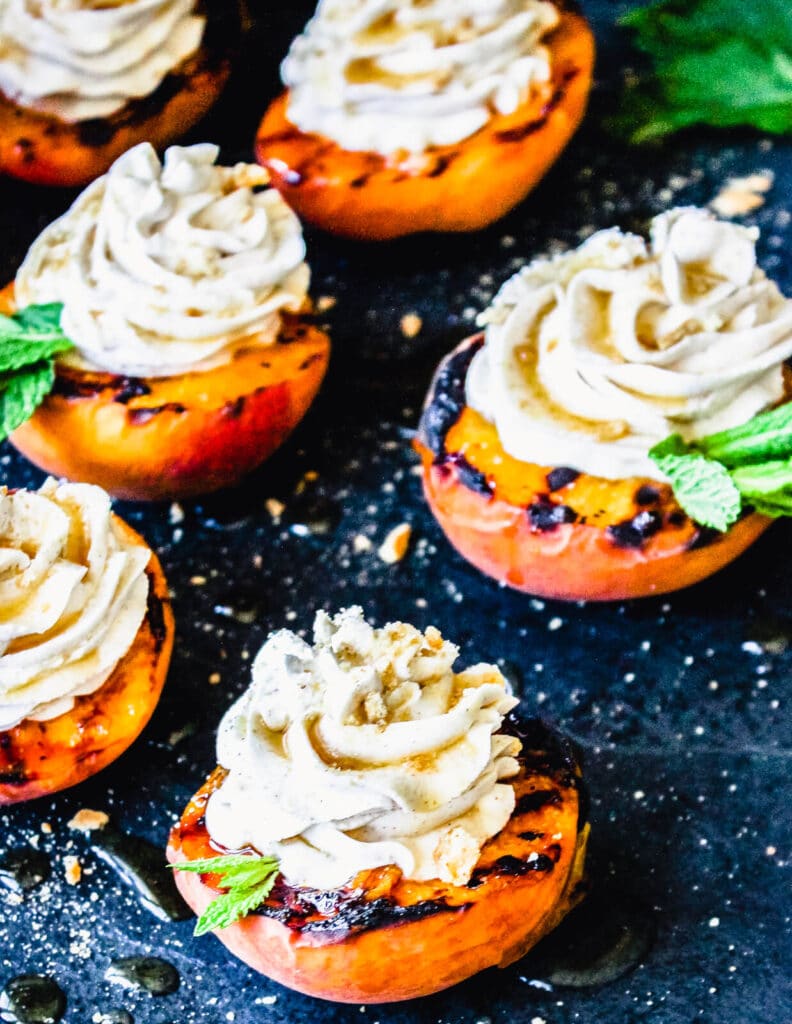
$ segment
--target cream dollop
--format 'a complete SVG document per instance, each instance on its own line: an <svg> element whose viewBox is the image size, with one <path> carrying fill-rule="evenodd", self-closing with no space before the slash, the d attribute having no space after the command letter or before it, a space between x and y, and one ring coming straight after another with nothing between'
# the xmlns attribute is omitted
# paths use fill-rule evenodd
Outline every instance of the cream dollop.
<svg viewBox="0 0 792 1024"><path fill-rule="evenodd" d="M0 91L19 104L47 113L69 122L108 117L131 101L153 93L167 74L196 52L201 45L206 19L195 13L196 0L2 0L0 7Z"/></svg>
<svg viewBox="0 0 792 1024"><path fill-rule="evenodd" d="M664 477L647 455L653 445L676 431L687 441L743 423L784 396L783 364L792 354L792 304L756 265L756 230L725 222L698 208L679 208L654 218L649 245L640 237L614 229L597 232L576 250L551 259L537 259L508 281L479 322L486 325L486 342L471 364L466 383L466 402L494 424L505 451L519 460L549 466L568 466L603 478Z"/></svg>
<svg viewBox="0 0 792 1024"><path fill-rule="evenodd" d="M34 243L15 279L18 303L63 302L62 326L86 364L119 374L164 376L209 368L228 359L232 348L242 341L269 344L277 338L281 310L299 311L305 299L309 277L302 231L298 220L274 189L255 190L267 180L264 170L254 165L216 166L218 147L209 144L168 148L162 165L150 144L142 143L119 158L107 174L88 187L65 214L46 229Z"/></svg>
<svg viewBox="0 0 792 1024"><path fill-rule="evenodd" d="M496 113L511 114L528 98L534 88L550 81L550 54L541 41L559 22L556 5L542 0L414 0L405 4L386 0L322 0L312 20L294 41L282 67L282 79L289 88L288 118L302 130L327 136L347 150L369 150L387 154L400 150L419 152L431 146L453 144L474 134Z"/></svg>
<svg viewBox="0 0 792 1024"><path fill-rule="evenodd" d="M516 705L497 667L480 664L455 675L451 668L459 651L431 628L424 633L400 622L376 630L365 621L361 608L352 607L331 618L321 611L315 619L313 647L286 629L272 634L255 659L252 685L223 718L218 737L218 761L229 773L207 803L206 824L212 839L230 850L248 846L279 859L281 872L290 883L322 889L337 888L352 880L360 870L393 864L411 879L441 879L462 885L469 879L483 844L503 828L515 807L513 786L503 781L517 774L518 739L498 733L504 716Z"/></svg>
<svg viewBox="0 0 792 1024"><path fill-rule="evenodd" d="M0 490L0 732L26 719L47 720L69 711L78 696L91 694L100 688L132 645L146 612L149 583L145 572L151 551L126 539L112 520L108 495L95 485L61 483L49 478L37 492Z"/></svg>

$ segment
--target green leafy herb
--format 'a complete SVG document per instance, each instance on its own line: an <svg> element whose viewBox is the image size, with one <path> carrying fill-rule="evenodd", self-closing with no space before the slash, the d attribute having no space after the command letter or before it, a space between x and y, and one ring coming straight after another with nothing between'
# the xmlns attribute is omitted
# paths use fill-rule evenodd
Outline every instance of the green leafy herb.
<svg viewBox="0 0 792 1024"><path fill-rule="evenodd" d="M655 76L629 87L616 127L637 143L658 138L697 123L726 128L745 124L777 135L792 132L792 18L788 0L662 0L629 12L620 22L635 32L637 46L648 55L655 68Z"/></svg>
<svg viewBox="0 0 792 1024"><path fill-rule="evenodd" d="M736 521L746 505L769 517L792 516L792 402L758 415L745 424L711 435L688 445L675 433L650 450L649 455L669 480L680 505L695 521L723 532Z"/></svg>
<svg viewBox="0 0 792 1024"><path fill-rule="evenodd" d="M174 865L174 869L196 873L217 875L225 891L210 903L198 920L193 934L199 936L216 929L225 928L242 918L262 904L271 892L279 871L278 861L273 858L248 855L229 855L186 862Z"/></svg>
<svg viewBox="0 0 792 1024"><path fill-rule="evenodd" d="M29 418L51 389L55 378L54 357L72 348L74 344L63 334L60 324L62 304L52 304L29 306L10 316L0 314L0 441Z"/></svg>

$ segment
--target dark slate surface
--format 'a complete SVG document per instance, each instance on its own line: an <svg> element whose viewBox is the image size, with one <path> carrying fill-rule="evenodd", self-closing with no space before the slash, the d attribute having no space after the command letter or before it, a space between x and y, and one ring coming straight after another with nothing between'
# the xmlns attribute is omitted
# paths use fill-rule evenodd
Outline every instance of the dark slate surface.
<svg viewBox="0 0 792 1024"><path fill-rule="evenodd" d="M174 590L179 639L166 692L149 728L129 754L75 792L0 814L0 852L34 843L52 855L53 878L23 897L0 895L0 985L16 973L41 971L56 977L68 996L67 1022L136 1021L140 1024L359 1021L426 1024L619 1024L637 1021L721 1024L792 1020L788 903L790 723L785 705L792 662L788 524L778 525L740 561L715 579L677 596L604 607L553 604L510 593L481 577L450 549L423 505L408 441L435 361L462 337L498 285L530 255L573 244L594 228L618 223L635 228L672 203L708 202L728 176L770 167L777 177L767 203L750 221L761 225L761 262L790 292L790 146L749 134L681 136L655 152L628 151L603 133L602 119L614 106L627 54L614 19L631 4L591 0L585 4L599 37L599 82L585 128L531 199L494 228L467 238L410 240L378 249L309 235L315 296L333 296L334 361L323 395L291 443L239 491L181 507L119 508L159 551ZM461 644L464 660L499 659L523 696L525 709L557 721L584 749L592 798L591 868L595 887L617 892L633 906L633 923L657 934L639 969L604 987L574 990L530 984L549 970L535 954L504 972L489 972L451 992L401 1007L332 1007L295 995L243 968L211 937L193 941L189 922L163 924L149 914L65 822L81 807L107 809L121 828L164 845L169 826L211 765L214 728L222 712L247 683L249 659L270 629L287 624L306 630L317 607L333 609L357 601L378 621L395 616L436 625ZM247 157L258 114L276 90L276 61L309 12L309 4L253 5L258 20L233 86L200 135L224 141L226 157ZM2 182L0 257L8 279L40 227L65 206L69 196ZM159 997L126 991L103 980L111 958L154 952L174 963L182 977L178 993ZM388 568L370 551L357 553L352 539L363 533L376 545L392 526L406 520L415 530L406 561ZM7 448L2 457L2 476L11 486L36 485L42 477ZM79 854L85 872L78 888L63 881L63 856ZM423 317L423 329L413 341L402 336L399 319L410 311ZM264 508L271 496L287 505L279 523Z"/></svg>

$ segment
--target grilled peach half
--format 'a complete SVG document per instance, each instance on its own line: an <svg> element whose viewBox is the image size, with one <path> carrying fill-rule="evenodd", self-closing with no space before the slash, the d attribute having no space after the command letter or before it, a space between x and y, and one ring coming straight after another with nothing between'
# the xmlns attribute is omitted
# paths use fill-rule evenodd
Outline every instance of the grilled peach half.
<svg viewBox="0 0 792 1024"><path fill-rule="evenodd" d="M149 582L148 610L132 645L103 686L93 694L79 697L70 711L48 721L25 720L14 728L0 732L0 806L49 795L75 785L98 772L121 755L140 734L154 711L165 681L173 645L174 625L166 581L156 555L152 551L146 570ZM144 545L142 538L121 519L113 517L128 542Z"/></svg>
<svg viewBox="0 0 792 1024"><path fill-rule="evenodd" d="M303 417L317 393L328 364L330 345L327 334L296 316L284 315L278 340L270 346L240 345L229 362L209 371L162 378L130 378L102 372L88 372L58 364L54 390L26 423L11 434L15 447L39 467L55 475L98 484L114 496L132 500L171 499L206 493L234 484L273 453ZM0 311L14 310L8 290L0 295Z"/></svg>
<svg viewBox="0 0 792 1024"><path fill-rule="evenodd" d="M570 468L538 466L514 459L504 451L494 426L465 404L465 380L471 360L484 341L481 334L462 343L439 367L428 397L415 446L422 459L424 493L432 511L452 545L479 570L510 587L536 595L567 600L622 600L682 589L708 577L736 558L769 527L771 520L755 513L745 515L724 534L698 525L683 512L668 485L645 479L609 480L575 472Z"/></svg>
<svg viewBox="0 0 792 1024"><path fill-rule="evenodd" d="M412 999L445 989L488 967L509 965L549 932L584 895L583 871L588 830L583 809L580 771L567 743L536 720L521 728L513 722L511 726L524 742L520 773L515 782L517 806L505 828L484 846L470 882L466 886L405 880L395 866L361 872L349 887L328 892L292 887L279 878L270 896L257 910L216 934L229 950L254 969L291 988L310 995L339 1002L374 1003ZM219 854L204 826L204 812L209 795L222 782L224 771L218 768L189 804L169 841L168 859L175 864ZM186 901L199 915L219 893L216 876L176 872L176 881Z"/></svg>
<svg viewBox="0 0 792 1024"><path fill-rule="evenodd" d="M218 99L231 73L232 59L240 33L239 16L233 3L225 14L218 8L208 16L204 43L198 51L166 76L153 94L130 102L112 116L70 123L21 105L0 94L0 172L37 184L53 186L84 186L105 172L123 152L142 141L148 141L156 148L162 148L175 141L201 120Z"/></svg>
<svg viewBox="0 0 792 1024"><path fill-rule="evenodd" d="M563 150L583 117L591 85L595 46L589 25L581 14L565 6L560 12L560 23L548 40L552 64L552 81L510 115L496 115L475 134L456 144L430 148L421 155L346 151L327 137L303 132L288 120L288 93L283 94L270 105L259 127L255 147L257 159L270 171L273 183L301 218L334 233L358 239L382 240L424 231L457 232L478 230L503 216L532 190Z"/></svg>

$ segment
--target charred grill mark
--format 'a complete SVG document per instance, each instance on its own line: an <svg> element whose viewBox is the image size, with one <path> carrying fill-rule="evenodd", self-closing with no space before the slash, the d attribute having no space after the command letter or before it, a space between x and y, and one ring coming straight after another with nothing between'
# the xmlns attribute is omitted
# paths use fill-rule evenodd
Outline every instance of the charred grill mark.
<svg viewBox="0 0 792 1024"><path fill-rule="evenodd" d="M553 504L546 495L539 495L536 502L528 507L527 513L531 527L534 531L543 532L550 532L562 525L576 522L578 518L577 514L571 507L561 504Z"/></svg>
<svg viewBox="0 0 792 1024"><path fill-rule="evenodd" d="M155 591L150 578L150 583L147 604L147 619L150 630L155 642L157 653L159 653L165 641L167 634L164 612L164 601Z"/></svg>
<svg viewBox="0 0 792 1024"><path fill-rule="evenodd" d="M485 474L473 467L461 452L443 457L437 464L453 465L456 469L458 480L465 486L475 492L488 497L492 496L492 487Z"/></svg>
<svg viewBox="0 0 792 1024"><path fill-rule="evenodd" d="M442 176L452 164L458 155L458 150L438 156L432 169L427 172L427 177L432 178L436 178Z"/></svg>
<svg viewBox="0 0 792 1024"><path fill-rule="evenodd" d="M616 546L628 549L639 549L649 539L662 528L662 516L655 510L650 511L646 510L639 513L631 519L608 527L606 531L609 538Z"/></svg>
<svg viewBox="0 0 792 1024"><path fill-rule="evenodd" d="M127 404L134 398L148 396L151 392L151 388L141 378L121 378L117 386L119 388L114 397L113 401L122 404Z"/></svg>
<svg viewBox="0 0 792 1024"><path fill-rule="evenodd" d="M548 488L552 492L562 489L575 481L580 476L580 472L569 467L556 467L549 472L546 477Z"/></svg>
<svg viewBox="0 0 792 1024"><path fill-rule="evenodd" d="M563 801L560 791L555 789L549 790L536 790L532 792L524 794L518 799L515 808L515 814L520 815L528 813L534 813L548 806L559 806Z"/></svg>
<svg viewBox="0 0 792 1024"><path fill-rule="evenodd" d="M519 838L529 842L544 838L544 832L539 832L527 830L519 833L518 832Z"/></svg>
<svg viewBox="0 0 792 1024"><path fill-rule="evenodd" d="M660 492L656 487L649 485L641 485L635 493L634 500L637 505L642 507L657 504L660 500L661 496Z"/></svg>
<svg viewBox="0 0 792 1024"><path fill-rule="evenodd" d="M298 368L300 371L304 371L310 368L315 362L322 360L323 356L319 351L309 356L300 364Z"/></svg>
<svg viewBox="0 0 792 1024"><path fill-rule="evenodd" d="M710 527L702 526L698 526L693 536L686 546L686 550L695 550L707 547L716 541L721 535L718 531Z"/></svg>
<svg viewBox="0 0 792 1024"><path fill-rule="evenodd" d="M443 363L435 379L431 397L422 415L419 427L419 437L425 446L437 457L442 459L445 453L445 439L448 432L460 416L465 406L465 381L471 361L484 342L483 335L450 357Z"/></svg>
<svg viewBox="0 0 792 1024"><path fill-rule="evenodd" d="M28 774L23 765L15 765L8 769L0 771L0 784L9 785L23 785L32 780L32 776Z"/></svg>
<svg viewBox="0 0 792 1024"><path fill-rule="evenodd" d="M57 373L50 394L67 400L89 398L94 398L107 388L107 382L98 378L65 376Z"/></svg>
<svg viewBox="0 0 792 1024"><path fill-rule="evenodd" d="M579 74L580 69L576 67L569 67L561 77L561 82L542 109L539 117L512 128L500 131L495 134L495 141L506 144L520 142L532 134L543 128L549 117L562 100L566 92L568 84Z"/></svg>
<svg viewBox="0 0 792 1024"><path fill-rule="evenodd" d="M245 409L246 401L246 396L243 395L232 401L225 403L221 411L222 416L229 419L237 419L241 417Z"/></svg>
<svg viewBox="0 0 792 1024"><path fill-rule="evenodd" d="M545 853L531 853L524 859L509 855L498 858L491 867L476 869L468 885L473 888L477 887L485 878L495 875L517 877L526 875L533 872L551 872L555 866L555 861Z"/></svg>
<svg viewBox="0 0 792 1024"><path fill-rule="evenodd" d="M466 906L450 906L442 900L427 900L408 906L402 906L386 896L369 901L362 892L353 890L337 890L325 892L306 889L296 890L279 880L270 898L252 913L270 917L292 930L323 937L328 942L342 941L358 932L397 925L426 918L438 913L463 911Z"/></svg>
<svg viewBox="0 0 792 1024"><path fill-rule="evenodd" d="M146 424L159 415L166 412L171 412L178 415L183 414L188 411L183 404L176 402L167 402L159 406L136 408L127 410L127 419L130 424L137 426Z"/></svg>

